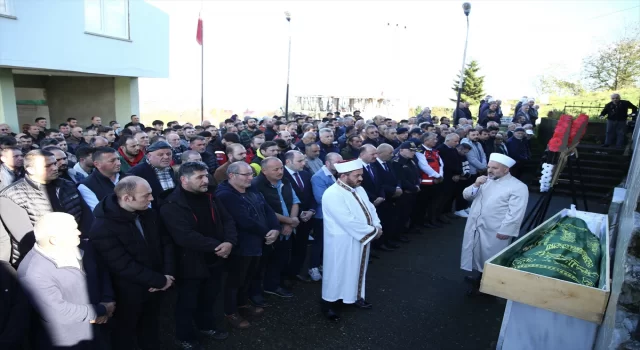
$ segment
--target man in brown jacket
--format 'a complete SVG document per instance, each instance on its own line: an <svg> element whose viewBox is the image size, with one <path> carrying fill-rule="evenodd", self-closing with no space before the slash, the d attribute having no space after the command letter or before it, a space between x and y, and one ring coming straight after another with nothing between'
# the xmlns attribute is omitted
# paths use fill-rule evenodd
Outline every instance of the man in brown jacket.
<svg viewBox="0 0 640 350"><path fill-rule="evenodd" d="M226 149L226 153L228 161L222 165L218 167L214 173L214 177L215 181L219 184L223 181L229 179L226 172L229 165L233 163L241 161L245 161L246 155L246 150L244 146L238 143L234 143L229 145Z"/></svg>

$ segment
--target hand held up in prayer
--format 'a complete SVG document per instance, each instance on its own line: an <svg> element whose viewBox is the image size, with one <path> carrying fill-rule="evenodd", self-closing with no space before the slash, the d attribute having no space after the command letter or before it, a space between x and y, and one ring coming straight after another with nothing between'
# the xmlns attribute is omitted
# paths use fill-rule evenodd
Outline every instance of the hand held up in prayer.
<svg viewBox="0 0 640 350"><path fill-rule="evenodd" d="M266 237L266 244L269 245L273 243L277 238L279 234L280 233L276 230L272 230L268 232L265 237Z"/></svg>
<svg viewBox="0 0 640 350"><path fill-rule="evenodd" d="M474 186L478 188L482 185L486 183L487 179L488 179L487 176L482 176L478 177L474 184Z"/></svg>
<svg viewBox="0 0 640 350"><path fill-rule="evenodd" d="M282 234L285 236L289 236L292 232L293 231L293 227L290 225L284 225L282 230Z"/></svg>
<svg viewBox="0 0 640 350"><path fill-rule="evenodd" d="M511 238L511 236L506 235L502 235L498 233L496 236L497 239L502 240L506 240Z"/></svg>
<svg viewBox="0 0 640 350"><path fill-rule="evenodd" d="M227 258L231 251L233 246L230 242L224 242L215 248L215 253L218 257Z"/></svg>

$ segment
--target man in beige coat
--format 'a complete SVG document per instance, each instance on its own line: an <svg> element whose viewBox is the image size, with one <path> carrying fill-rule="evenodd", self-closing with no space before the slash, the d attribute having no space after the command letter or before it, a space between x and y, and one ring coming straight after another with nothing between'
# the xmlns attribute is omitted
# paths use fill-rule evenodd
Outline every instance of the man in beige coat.
<svg viewBox="0 0 640 350"><path fill-rule="evenodd" d="M529 195L527 186L509 173L509 168L516 163L512 158L498 153L492 153L487 168L488 176L479 176L475 183L464 190L463 195L466 200L473 201L467 221L464 234L461 256L461 269L468 271L480 271L480 277L466 277L467 281L471 282L473 288L469 291L469 295L477 293L479 286L484 263L509 245L513 237L517 237L525 214Z"/></svg>

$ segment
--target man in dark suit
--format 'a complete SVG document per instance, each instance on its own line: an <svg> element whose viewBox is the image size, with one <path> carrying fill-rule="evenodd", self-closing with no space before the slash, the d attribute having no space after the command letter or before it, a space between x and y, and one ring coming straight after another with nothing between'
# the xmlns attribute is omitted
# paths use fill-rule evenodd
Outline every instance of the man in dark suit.
<svg viewBox="0 0 640 350"><path fill-rule="evenodd" d="M152 189L153 201L151 202L152 208L158 209L161 201L176 187L175 182L175 177L173 169L171 168L172 154L171 146L165 141L158 141L147 147L147 154L145 160L129 170L128 175L135 175L147 180Z"/></svg>
<svg viewBox="0 0 640 350"><path fill-rule="evenodd" d="M370 144L363 145L360 149L360 154L359 159L362 161L364 170L362 176L363 180L361 184L362 187L366 192L370 202L376 207L377 212L381 212L381 205L386 201L385 197L386 197L383 185L383 175L379 173L377 168L373 166L377 161L377 148ZM392 251L392 249L388 247L383 249L381 245L379 250ZM372 255L373 259L378 256Z"/></svg>
<svg viewBox="0 0 640 350"><path fill-rule="evenodd" d="M450 218L456 218L452 211L452 207L456 192L455 189L457 185L461 180L462 172L462 164L456 148L458 146L460 139L458 135L453 133L446 136L444 143L438 146L437 149L444 165L443 176L442 190L441 194L442 198L442 214L447 216Z"/></svg>
<svg viewBox="0 0 640 350"><path fill-rule="evenodd" d="M293 238L291 258L287 273L290 278L295 278L306 282L310 281L309 277L305 274L301 276L300 271L305 261L306 257L309 235L312 228L312 219L316 213L317 205L313 192L311 181L312 174L304 169L306 162L305 155L298 151L292 150L285 153L285 166L284 177L288 180L300 201L299 208L299 215L300 223L297 227Z"/></svg>
<svg viewBox="0 0 640 350"><path fill-rule="evenodd" d="M400 246L392 241L395 231L394 222L396 215L396 210L395 199L401 195L402 191L398 185L398 181L391 169L389 163L393 157L394 148L390 144L384 143L377 147L377 160L372 164L372 168L376 169L376 173L379 174L380 181L385 195L385 201L380 204L377 208L377 212L382 224L383 234L378 243L373 245L374 249L389 251L399 248Z"/></svg>

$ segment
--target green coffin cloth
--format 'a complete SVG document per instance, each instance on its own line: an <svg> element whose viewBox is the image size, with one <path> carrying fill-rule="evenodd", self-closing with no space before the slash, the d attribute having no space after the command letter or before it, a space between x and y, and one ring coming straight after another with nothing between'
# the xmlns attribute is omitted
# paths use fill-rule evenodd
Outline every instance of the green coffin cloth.
<svg viewBox="0 0 640 350"><path fill-rule="evenodd" d="M584 220L567 216L562 219L537 239L527 245L520 251L513 256L510 266L515 269L585 285L593 287L597 286L599 279L599 271L601 256L600 242L596 236L590 232Z"/></svg>

